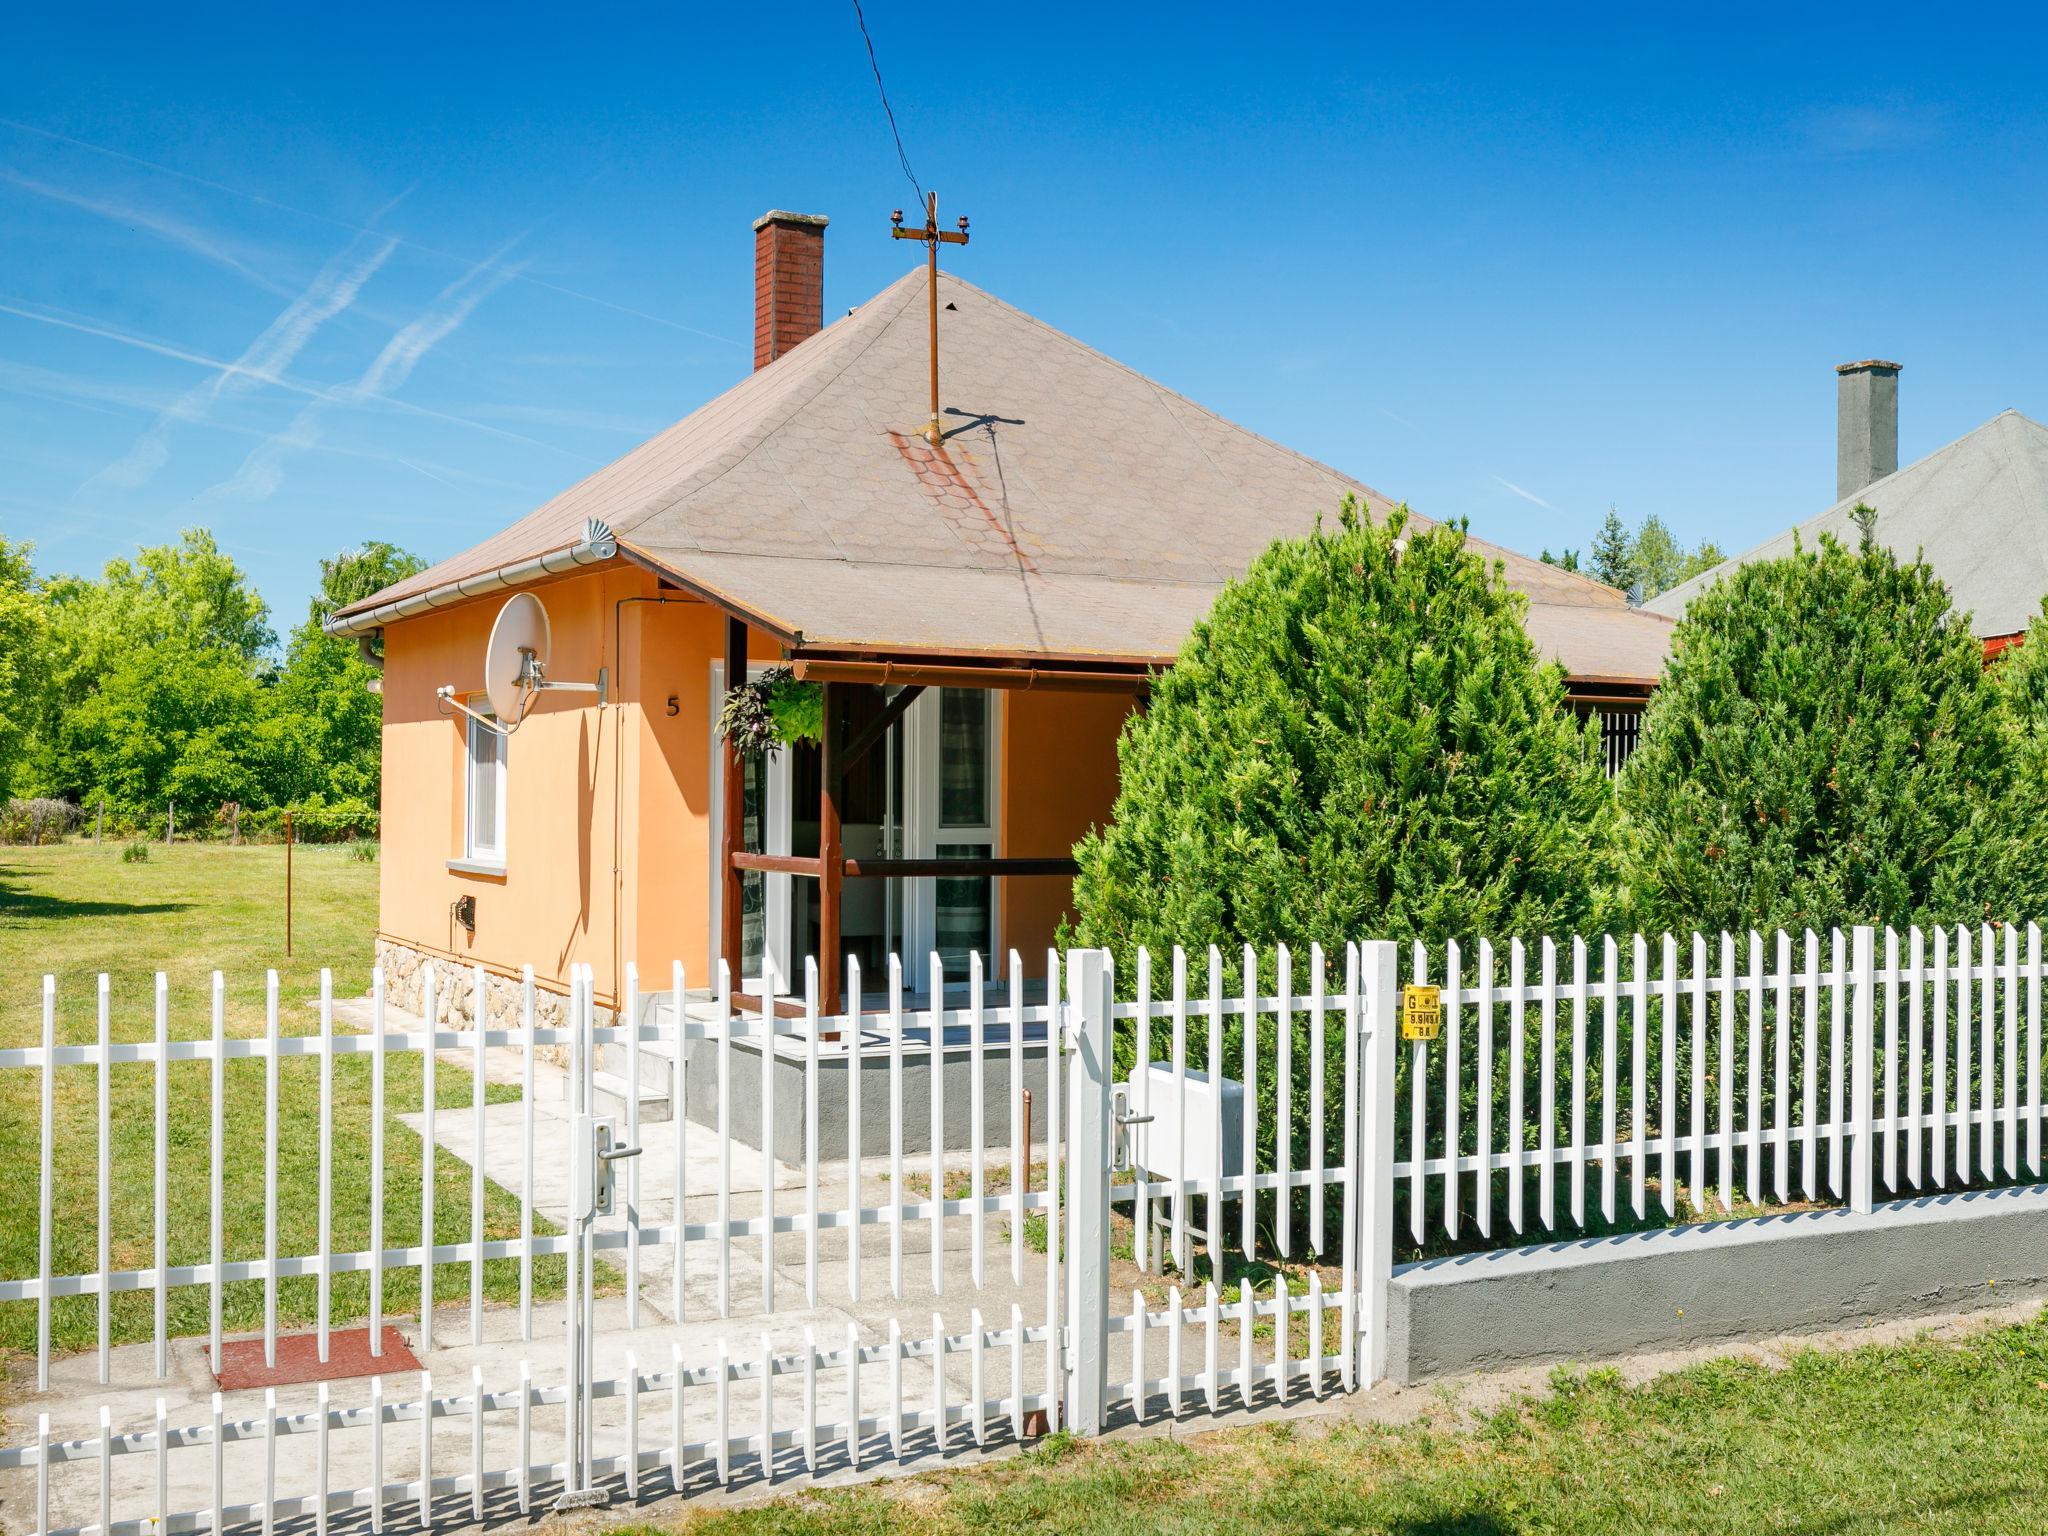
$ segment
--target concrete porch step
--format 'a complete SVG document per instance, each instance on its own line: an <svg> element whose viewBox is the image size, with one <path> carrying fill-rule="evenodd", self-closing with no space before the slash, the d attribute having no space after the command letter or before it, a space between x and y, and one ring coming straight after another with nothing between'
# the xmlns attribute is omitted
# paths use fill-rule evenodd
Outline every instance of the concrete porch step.
<svg viewBox="0 0 2048 1536"><path fill-rule="evenodd" d="M630 1085L625 1077L605 1070L595 1070L591 1077L592 1114L615 1117L622 1128L626 1124L632 1099ZM639 1099L640 1124L664 1123L673 1119L673 1109L667 1086L669 1078L665 1070L658 1075L649 1073L647 1061L643 1057Z"/></svg>

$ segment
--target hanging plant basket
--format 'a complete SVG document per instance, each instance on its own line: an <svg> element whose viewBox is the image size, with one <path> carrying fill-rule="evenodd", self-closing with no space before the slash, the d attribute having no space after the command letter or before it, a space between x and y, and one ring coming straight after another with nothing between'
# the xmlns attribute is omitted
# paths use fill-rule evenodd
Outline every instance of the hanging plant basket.
<svg viewBox="0 0 2048 1536"><path fill-rule="evenodd" d="M772 668L727 691L718 722L719 735L731 741L744 756L762 756L801 742L821 743L823 731L823 696L820 684L797 681L789 666Z"/></svg>

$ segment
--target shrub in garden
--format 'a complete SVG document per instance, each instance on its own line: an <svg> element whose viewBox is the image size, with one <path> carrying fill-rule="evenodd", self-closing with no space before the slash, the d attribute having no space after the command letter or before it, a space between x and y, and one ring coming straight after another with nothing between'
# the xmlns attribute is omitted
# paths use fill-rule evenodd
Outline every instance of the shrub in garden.
<svg viewBox="0 0 2048 1536"><path fill-rule="evenodd" d="M150 853L150 844L146 841L138 839L130 842L124 847L121 855L123 863L136 863L149 861Z"/></svg>
<svg viewBox="0 0 2048 1536"><path fill-rule="evenodd" d="M1207 986L1206 945L1222 947L1226 987L1241 985L1241 949L1251 946L1269 988L1277 946L1291 946L1296 992L1306 995L1309 944L1323 943L1339 990L1344 945L1357 939L1563 933L1593 925L1610 881L1611 791L1590 743L1565 707L1560 671L1540 661L1523 626L1524 601L1451 525L1416 531L1401 510L1376 527L1348 497L1335 527L1274 545L1220 595L1119 741L1120 789L1111 821L1078 845L1073 938L1114 951L1121 989L1129 990L1139 947L1151 949L1156 992L1170 976L1172 946L1188 947L1191 992ZM1295 1140L1306 1149L1308 1022L1297 1016L1293 1050ZM1262 1120L1273 1114L1273 1021L1264 1019L1260 1044ZM1238 1076L1242 1024L1226 1023L1225 1070ZM1190 1017L1190 1062L1207 1053L1201 1020ZM1128 1037L1118 1042L1121 1067L1131 1061Z"/></svg>
<svg viewBox="0 0 2048 1536"><path fill-rule="evenodd" d="M1641 744L1619 780L1627 918L1644 930L1824 929L1833 924L1977 920L2018 897L2014 833L1994 807L2005 788L2008 744L1986 680L1981 647L1929 566L1901 561L1873 540L1854 550L1825 535L1817 547L1745 566L1696 597L1676 628L1664 678L1646 713Z"/></svg>

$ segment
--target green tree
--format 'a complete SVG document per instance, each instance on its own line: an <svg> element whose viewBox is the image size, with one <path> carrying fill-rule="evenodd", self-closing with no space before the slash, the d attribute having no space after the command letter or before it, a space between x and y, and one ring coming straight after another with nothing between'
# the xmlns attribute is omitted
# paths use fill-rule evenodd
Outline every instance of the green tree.
<svg viewBox="0 0 2048 1536"><path fill-rule="evenodd" d="M1630 569L1640 585L1637 601L1644 601L1721 563L1726 557L1715 542L1705 541L1688 553L1661 519L1653 514L1645 518L1633 536L1630 553Z"/></svg>
<svg viewBox="0 0 2048 1536"><path fill-rule="evenodd" d="M265 713L264 690L241 659L221 649L165 640L125 654L63 721L61 747L88 799L103 795L117 816L137 822L158 817L169 802L181 805L190 824L210 816L227 800L264 804L263 781L256 768L258 735Z"/></svg>
<svg viewBox="0 0 2048 1536"><path fill-rule="evenodd" d="M1578 550L1566 549L1558 554L1553 554L1547 547L1542 550L1540 557L1541 562L1572 572L1578 572L1580 568L1580 558Z"/></svg>
<svg viewBox="0 0 2048 1536"><path fill-rule="evenodd" d="M47 624L41 591L32 567L33 547L26 543L11 543L0 536L0 799L12 793L40 716L48 685Z"/></svg>
<svg viewBox="0 0 2048 1536"><path fill-rule="evenodd" d="M1614 508L1610 508L1592 542L1590 574L1603 583L1627 592L1635 586L1638 576L1635 541Z"/></svg>
<svg viewBox="0 0 2048 1536"><path fill-rule="evenodd" d="M374 541L323 560L321 586L311 601L307 619L291 634L275 702L280 724L273 743L281 754L287 741L295 743L293 752L277 759L276 775L294 784L293 801L316 795L330 802L357 802L373 808L379 799L382 718L380 697L371 691L379 670L364 659L355 639L330 636L320 626L330 614L426 568L424 560L389 543ZM316 783L301 786L303 768L285 774L285 761L317 764Z"/></svg>
<svg viewBox="0 0 2048 1536"><path fill-rule="evenodd" d="M1565 708L1560 670L1540 662L1522 624L1525 603L1450 525L1411 533L1404 509L1374 527L1347 497L1336 528L1274 545L1222 593L1119 741L1120 787L1111 822L1076 847L1075 931L1082 942L1111 947L1126 975L1136 947L1204 946L1340 945L1354 939L1555 933L1589 925L1607 881L1611 794L1591 746Z"/></svg>
<svg viewBox="0 0 2048 1536"><path fill-rule="evenodd" d="M1988 810L2005 773L2005 735L1987 692L1981 648L1925 563L1901 564L1881 546L1854 551L1826 536L1818 548L1743 567L1695 598L1674 634L1665 676L1646 713L1642 742L1619 780L1629 917L1643 929L1712 930L1975 919L1998 894L2012 842Z"/></svg>

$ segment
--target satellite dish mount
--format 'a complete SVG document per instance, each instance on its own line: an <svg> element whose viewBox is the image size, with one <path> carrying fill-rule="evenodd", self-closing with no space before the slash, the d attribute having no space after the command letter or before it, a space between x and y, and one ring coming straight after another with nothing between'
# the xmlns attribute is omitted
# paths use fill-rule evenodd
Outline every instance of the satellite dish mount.
<svg viewBox="0 0 2048 1536"><path fill-rule="evenodd" d="M608 673L601 668L596 682L559 681L548 677L552 632L544 605L533 593L520 593L507 600L494 623L484 659L485 692L493 715L484 715L459 699L452 683L436 689L437 697L489 730L508 737L527 717L537 696L544 691L570 691L596 694L600 704L608 703Z"/></svg>

